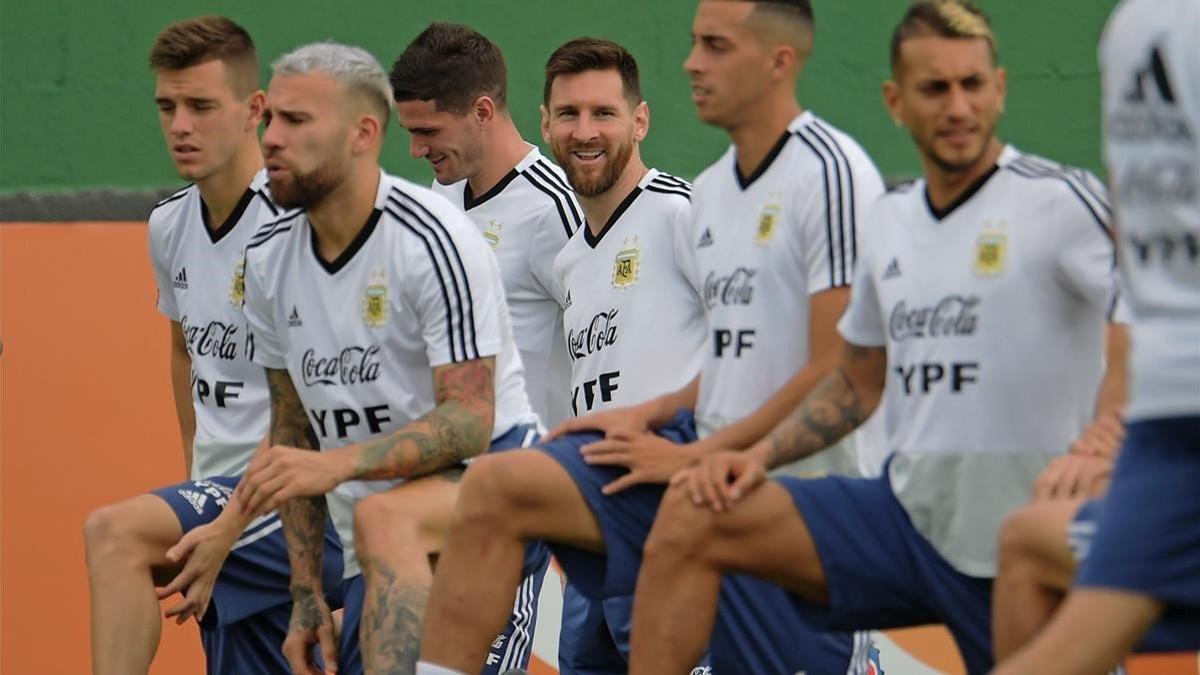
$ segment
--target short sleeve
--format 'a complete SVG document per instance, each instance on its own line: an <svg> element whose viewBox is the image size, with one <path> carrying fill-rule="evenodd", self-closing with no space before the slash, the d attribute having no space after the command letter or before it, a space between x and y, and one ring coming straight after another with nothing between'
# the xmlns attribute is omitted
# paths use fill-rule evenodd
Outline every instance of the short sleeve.
<svg viewBox="0 0 1200 675"><path fill-rule="evenodd" d="M565 290L555 270L555 261L559 253L568 241L570 235L556 209L548 208L543 210L539 217L530 248L529 268L535 282L547 297L557 301L561 308L565 303Z"/></svg>
<svg viewBox="0 0 1200 675"><path fill-rule="evenodd" d="M433 367L498 355L503 345L502 332L507 328L500 317L508 312L498 264L486 241L463 213L452 209L438 209L438 224L427 232L425 240L412 248L412 254L407 256L406 291L420 321L428 359Z"/></svg>
<svg viewBox="0 0 1200 675"><path fill-rule="evenodd" d="M165 224L159 223L151 213L148 230L148 238L150 254L157 291L157 309L173 321L179 321L180 317L173 286L171 285L169 255L167 248Z"/></svg>
<svg viewBox="0 0 1200 675"><path fill-rule="evenodd" d="M1111 313L1117 294L1117 276L1115 266L1115 248L1112 237L1107 196L1104 186L1092 174L1079 170L1070 170L1070 176L1066 178L1071 195L1060 199L1058 226L1059 236L1055 238L1056 269L1057 277L1067 289L1092 305Z"/></svg>
<svg viewBox="0 0 1200 675"><path fill-rule="evenodd" d="M871 236L861 250L854 275L850 301L838 325L838 330L846 341L852 344L864 347L878 347L886 345L887 335L881 306L875 281L876 256L872 251L877 245ZM864 228L868 235L872 235L872 227Z"/></svg>
<svg viewBox="0 0 1200 675"><path fill-rule="evenodd" d="M693 208L689 205L685 208L681 208L676 214L674 223L675 255L678 267L689 284L698 294L702 294L702 285L699 272L699 265L696 255L696 251L698 243L697 234L697 224L698 210Z"/></svg>
<svg viewBox="0 0 1200 675"><path fill-rule="evenodd" d="M276 369L286 369L286 353L275 318L276 314L273 310L273 301L268 292L269 285L263 275L264 265L252 264L266 252L249 248L243 255L243 273L244 295L242 309L252 341L251 357L254 362L267 368Z"/></svg>
<svg viewBox="0 0 1200 675"><path fill-rule="evenodd" d="M854 267L859 251L859 233L865 213L884 191L883 180L869 159L837 149L835 155L844 161L822 161L822 175L809 187L793 191L793 212L800 222L794 224L800 232L800 258L804 266L809 295L833 288L848 286L855 277Z"/></svg>

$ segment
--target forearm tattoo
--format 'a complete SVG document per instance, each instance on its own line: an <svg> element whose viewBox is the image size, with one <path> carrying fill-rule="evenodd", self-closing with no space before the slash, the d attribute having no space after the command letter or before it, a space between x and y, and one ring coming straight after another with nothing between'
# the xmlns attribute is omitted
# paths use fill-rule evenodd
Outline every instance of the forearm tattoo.
<svg viewBox="0 0 1200 675"><path fill-rule="evenodd" d="M389 479L427 475L457 464L486 450L491 438L495 402L494 383L494 359L490 357L436 368L434 373L435 395L438 405L434 410L397 432L366 444L357 462L355 477L361 479Z"/></svg>
<svg viewBox="0 0 1200 675"><path fill-rule="evenodd" d="M769 435L771 451L770 466L775 467L804 458L836 443L866 420L874 408L875 400L865 401L864 392L858 391L850 374L850 370L862 366L881 369L885 367L883 348L865 348L847 344L842 362L817 385L794 412L782 421Z"/></svg>
<svg viewBox="0 0 1200 675"><path fill-rule="evenodd" d="M278 509L287 546L295 583L293 591L314 593L320 584L327 512L325 497L321 496L298 498L281 503ZM299 397L286 370L266 369L271 405L271 420L270 431L272 444L319 451L319 447Z"/></svg>

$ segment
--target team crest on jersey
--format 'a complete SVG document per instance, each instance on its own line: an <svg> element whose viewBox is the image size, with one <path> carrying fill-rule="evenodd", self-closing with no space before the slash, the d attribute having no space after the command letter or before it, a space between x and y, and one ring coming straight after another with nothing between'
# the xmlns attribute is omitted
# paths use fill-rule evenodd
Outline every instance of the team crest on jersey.
<svg viewBox="0 0 1200 675"><path fill-rule="evenodd" d="M243 255L234 262L233 273L229 295L230 303L235 306L240 307L244 304L245 285L244 280L245 260Z"/></svg>
<svg viewBox="0 0 1200 675"><path fill-rule="evenodd" d="M497 249L500 241L500 236L504 225L496 220L489 220L487 228L482 235L487 240L493 251Z"/></svg>
<svg viewBox="0 0 1200 675"><path fill-rule="evenodd" d="M622 249L618 251L615 260L612 281L613 287L619 289L628 288L637 282L640 263L640 245L637 237L625 239Z"/></svg>
<svg viewBox="0 0 1200 675"><path fill-rule="evenodd" d="M376 268L369 271L368 284L364 290L364 295L362 303L363 318L365 325L371 328L379 328L386 324L388 316L388 289L386 273L383 268Z"/></svg>
<svg viewBox="0 0 1200 675"><path fill-rule="evenodd" d="M777 197L772 197L772 200L765 206L760 214L755 239L756 245L765 246L773 239L782 215L782 208Z"/></svg>
<svg viewBox="0 0 1200 675"><path fill-rule="evenodd" d="M974 271L977 276L992 277L998 276L1003 273L1006 261L1007 237L1003 231L988 230L980 234L976 242L974 261Z"/></svg>

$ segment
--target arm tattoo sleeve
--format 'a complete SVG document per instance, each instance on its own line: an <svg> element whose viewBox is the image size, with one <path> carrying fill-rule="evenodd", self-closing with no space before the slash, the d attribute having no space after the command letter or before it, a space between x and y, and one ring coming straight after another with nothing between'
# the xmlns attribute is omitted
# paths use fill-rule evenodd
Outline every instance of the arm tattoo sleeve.
<svg viewBox="0 0 1200 675"><path fill-rule="evenodd" d="M868 348L847 344L840 364L820 382L792 414L783 420L769 435L771 453L769 465L775 467L801 459L832 445L852 431L868 418L878 403L886 374L886 356L883 348ZM863 381L877 382L877 387L863 387Z"/></svg>
<svg viewBox="0 0 1200 675"><path fill-rule="evenodd" d="M434 385L437 408L389 436L366 443L355 465L355 479L388 479L426 475L454 465L486 450L491 437L495 404L494 375L494 357L487 357L434 368Z"/></svg>
<svg viewBox="0 0 1200 675"><path fill-rule="evenodd" d="M292 573L292 593L297 598L319 596L327 507L322 495L317 497L292 499L280 505L278 509L288 550ZM270 441L274 445L284 445L318 451L319 447L301 402L287 370L266 369L271 405Z"/></svg>

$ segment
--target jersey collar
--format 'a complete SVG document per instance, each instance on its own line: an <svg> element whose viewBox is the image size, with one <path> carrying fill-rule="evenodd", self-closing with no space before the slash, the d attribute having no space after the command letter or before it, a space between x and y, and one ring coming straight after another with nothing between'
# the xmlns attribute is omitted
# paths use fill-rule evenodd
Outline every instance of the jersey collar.
<svg viewBox="0 0 1200 675"><path fill-rule="evenodd" d="M212 244L217 244L234 229L242 217L256 193L252 188L248 187L243 194L226 220L218 227L214 229L209 227L210 214L207 205L204 201L202 196L199 195L202 219L202 225L209 237Z"/></svg>

